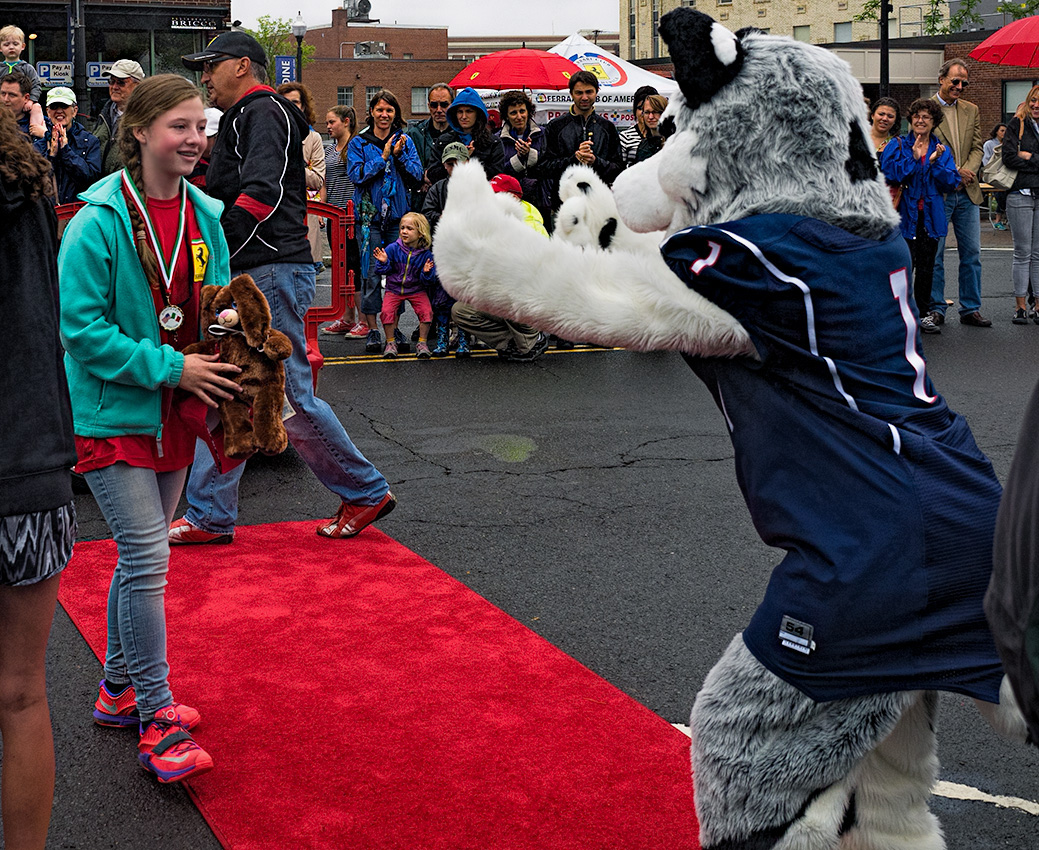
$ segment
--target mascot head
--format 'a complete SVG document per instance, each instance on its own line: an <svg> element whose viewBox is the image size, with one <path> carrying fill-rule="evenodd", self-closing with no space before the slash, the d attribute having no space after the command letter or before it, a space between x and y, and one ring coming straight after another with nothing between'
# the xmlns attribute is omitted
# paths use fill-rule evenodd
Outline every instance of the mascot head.
<svg viewBox="0 0 1039 850"><path fill-rule="evenodd" d="M613 187L621 217L632 229L674 231L693 225L727 221L764 213L788 213L816 218L868 238L884 238L899 221L879 172L869 138L863 94L848 65L826 49L751 29L732 33L706 15L682 6L662 17L659 30L670 51L681 93L672 98L661 121L661 131L668 139L661 153L623 172Z"/></svg>

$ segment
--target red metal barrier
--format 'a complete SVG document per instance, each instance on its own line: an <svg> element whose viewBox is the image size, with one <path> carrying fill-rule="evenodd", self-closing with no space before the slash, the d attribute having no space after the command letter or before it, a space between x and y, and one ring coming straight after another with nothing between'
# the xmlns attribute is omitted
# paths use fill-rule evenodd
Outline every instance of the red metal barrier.
<svg viewBox="0 0 1039 850"><path fill-rule="evenodd" d="M348 201L346 209L315 201L308 201L308 214L328 218L331 222L331 235L329 240L331 253L331 293L329 306L312 306L305 315L305 334L307 342L307 354L313 373L314 387L316 392L318 373L324 362L318 343L319 326L323 323L336 320L342 316L346 308L355 306L356 283L353 270L347 270L347 239L353 240L355 236L354 201Z"/></svg>
<svg viewBox="0 0 1039 850"><path fill-rule="evenodd" d="M316 201L308 201L307 208L308 214L331 220L332 225L330 242L331 256L331 292L330 303L326 306L311 306L304 318L307 355L312 371L315 391L317 387L318 374L324 362L318 343L319 326L323 323L335 320L342 316L346 308L355 306L356 283L353 270L347 270L347 239L355 239L353 201L348 201L346 209ZM54 207L59 222L68 222L85 203L79 201Z"/></svg>

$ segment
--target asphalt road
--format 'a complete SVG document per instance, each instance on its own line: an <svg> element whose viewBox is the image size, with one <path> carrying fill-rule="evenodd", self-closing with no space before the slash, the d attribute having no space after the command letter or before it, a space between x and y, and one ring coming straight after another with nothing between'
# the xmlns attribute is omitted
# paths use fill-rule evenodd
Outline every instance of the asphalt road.
<svg viewBox="0 0 1039 850"><path fill-rule="evenodd" d="M754 611L778 554L758 541L739 493L723 421L701 384L677 355L598 351L552 352L533 364L509 364L492 357L435 361L363 362L349 359L363 349L362 341L334 339L322 345L331 362L321 374L321 394L331 403L357 443L386 475L401 504L378 527L460 580L669 721L684 724L698 686L727 643ZM202 850L219 846L183 791L159 785L136 767L132 737L96 728L90 714L101 668L64 613L59 610L50 643L49 680L57 744L58 780L49 847ZM983 311L996 321L992 329L963 328L953 319L941 336L925 337L925 353L938 388L968 419L1001 478L1007 473L1025 403L1039 376L1039 326L1010 324L1009 253L986 249ZM1039 802L1039 751L1002 743L986 726L968 699L944 695L939 733L943 780L989 794ZM251 461L241 488L241 524L328 517L337 504L291 451L278 458ZM932 806L943 822L951 850L1037 847L1039 817L1019 807L936 796ZM91 496L77 498L82 540L109 536ZM950 253L948 280L955 280L955 260Z"/></svg>

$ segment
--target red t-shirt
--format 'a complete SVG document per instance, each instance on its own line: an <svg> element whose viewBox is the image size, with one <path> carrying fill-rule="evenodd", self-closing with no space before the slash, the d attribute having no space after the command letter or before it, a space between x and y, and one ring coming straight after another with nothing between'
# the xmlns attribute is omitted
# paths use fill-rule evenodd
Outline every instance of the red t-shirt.
<svg viewBox="0 0 1039 850"><path fill-rule="evenodd" d="M196 438L177 414L178 401L186 394L177 388L162 387L162 422L161 441L150 435L128 435L106 438L75 436L78 459L75 470L81 473L120 462L161 472L173 471L191 464ZM186 222L184 239L171 282L169 302L184 310L184 321L176 331L166 331L160 327L160 341L179 351L199 339L199 295L208 255L208 248L202 241L190 198L185 208ZM170 259L178 231L180 197L168 200L147 199L147 207L166 261ZM156 320L166 304L161 289L152 289Z"/></svg>

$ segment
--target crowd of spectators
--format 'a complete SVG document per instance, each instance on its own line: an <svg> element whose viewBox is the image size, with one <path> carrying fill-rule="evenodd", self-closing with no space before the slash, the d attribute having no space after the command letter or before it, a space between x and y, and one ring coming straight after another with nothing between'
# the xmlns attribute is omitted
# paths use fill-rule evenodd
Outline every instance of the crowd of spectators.
<svg viewBox="0 0 1039 850"><path fill-rule="evenodd" d="M448 176L456 164L473 158L483 166L488 181L508 177L506 194L515 197L531 225L547 234L559 203L557 182L568 166L584 163L610 185L622 169L657 153L664 143L657 126L667 102L652 86L638 89L632 103L636 123L619 135L614 123L595 112L600 80L585 70L570 78L571 109L542 126L535 121L535 107L526 91L504 91L497 110L488 109L474 88L455 91L445 83L436 83L427 90L429 118L407 127L396 95L383 88L372 96L362 117L351 107L332 105L322 117L308 88L297 81L280 85L275 92L302 114L308 128L303 140L306 198L354 210L356 239L347 244L346 263L355 283L356 297L340 318L321 329L323 333L364 339L366 353L391 357L416 345L420 355L467 357L475 344L491 345L504 359L529 361L545 349L539 333L531 328L509 335L483 333L479 327L463 327L453 318L455 305L431 270L426 288L431 311L430 326L407 340L394 323L382 321L385 269L375 256L401 244L400 221L409 213L423 214L433 237L447 197ZM15 26L0 29L0 48L7 63L0 76L0 100L14 115L21 130L53 165L55 203L72 203L96 181L123 168L118 136L126 101L146 76L139 62L121 58L102 73L108 81L108 102L86 126L80 122L76 92L64 85L48 90L40 107L41 87L31 65L19 59L26 42ZM209 94L206 135L210 143L188 181L206 191L208 166L223 112ZM316 273L322 272L325 250L320 217L307 217L310 257ZM571 347L567 340L555 340L559 347Z"/></svg>

